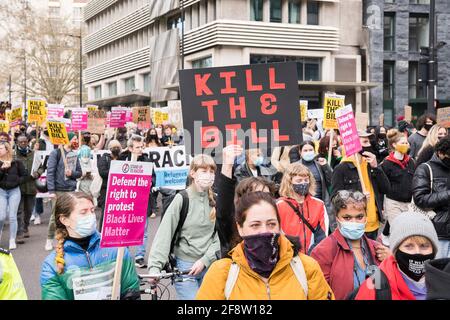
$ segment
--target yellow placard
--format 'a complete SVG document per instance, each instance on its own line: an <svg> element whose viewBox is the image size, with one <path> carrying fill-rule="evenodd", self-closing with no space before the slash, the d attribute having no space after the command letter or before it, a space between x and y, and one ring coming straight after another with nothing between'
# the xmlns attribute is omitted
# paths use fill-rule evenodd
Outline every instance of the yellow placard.
<svg viewBox="0 0 450 320"><path fill-rule="evenodd" d="M336 110L344 106L345 102L345 96L341 95L329 94L325 94L324 107L324 117L323 128L328 129L338 129L338 124L335 115Z"/></svg>
<svg viewBox="0 0 450 320"><path fill-rule="evenodd" d="M3 132L8 133L10 128L9 124L7 120L0 120L0 132Z"/></svg>
<svg viewBox="0 0 450 320"><path fill-rule="evenodd" d="M98 106L96 105L88 105L86 106L89 112L90 111L94 111L98 110Z"/></svg>
<svg viewBox="0 0 450 320"><path fill-rule="evenodd" d="M306 100L301 100L300 102L300 106L301 122L303 122L307 120L308 105L308 101Z"/></svg>
<svg viewBox="0 0 450 320"><path fill-rule="evenodd" d="M11 126L15 126L19 124L22 120L23 111L23 107L20 106L20 107L13 108L10 113L9 117L7 117L8 120Z"/></svg>
<svg viewBox="0 0 450 320"><path fill-rule="evenodd" d="M58 121L48 121L47 124L48 131L49 133L49 137L52 144L60 145L64 145L69 144L69 141L66 127L65 123Z"/></svg>
<svg viewBox="0 0 450 320"><path fill-rule="evenodd" d="M46 121L47 112L46 111L46 101L44 100L32 99L34 100L27 100L27 105L28 115L27 122L30 123L37 122L38 126L39 125Z"/></svg>
<svg viewBox="0 0 450 320"><path fill-rule="evenodd" d="M5 113L5 118L10 124L11 120L11 110L6 110Z"/></svg>

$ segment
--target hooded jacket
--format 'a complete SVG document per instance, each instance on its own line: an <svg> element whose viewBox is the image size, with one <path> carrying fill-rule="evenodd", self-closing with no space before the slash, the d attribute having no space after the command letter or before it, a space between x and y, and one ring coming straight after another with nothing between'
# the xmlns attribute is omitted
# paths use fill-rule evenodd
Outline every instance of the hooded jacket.
<svg viewBox="0 0 450 320"><path fill-rule="evenodd" d="M6 190L10 190L15 188L26 181L27 177L27 173L24 166L21 161L13 160L11 162L11 166L7 169L0 169L0 188ZM0 167L2 166L3 162L0 160Z"/></svg>
<svg viewBox="0 0 450 320"><path fill-rule="evenodd" d="M390 190L386 195L389 199L401 202L410 202L412 198L412 185L413 177L415 169L415 163L413 159L406 154L403 161L398 160L394 156L392 152L381 164L381 167L389 180L390 186Z"/></svg>
<svg viewBox="0 0 450 320"><path fill-rule="evenodd" d="M76 180L82 176L82 172L79 160L75 152L67 152L63 147L66 158L69 163L67 155L71 153L71 162L74 162L72 169L72 174L70 177L66 177L65 172L64 162L61 153L61 149L56 149L51 152L48 160L47 167L47 180L48 190L51 194L57 191L64 192L75 191L77 184Z"/></svg>
<svg viewBox="0 0 450 320"><path fill-rule="evenodd" d="M57 273L57 269L55 261L56 252L54 251L46 258L42 266L40 279L42 298L44 300L74 300L73 280L82 275L104 273L104 277L105 282L110 281L114 276L118 248L100 248L100 234L97 232L92 235L87 251L83 250L79 245L69 240L64 241L64 256L65 264L64 273L60 275ZM139 281L132 258L127 248L125 251L122 269L120 288L120 298L133 300L140 299ZM112 283L108 284L112 286Z"/></svg>
<svg viewBox="0 0 450 320"><path fill-rule="evenodd" d="M425 262L425 266L426 274L425 280L427 289L427 300L450 300L450 258L445 258L441 259L433 260Z"/></svg>
<svg viewBox="0 0 450 320"><path fill-rule="evenodd" d="M219 260L212 264L205 276L196 298L198 300L225 300L225 285L227 280L230 267L232 262L237 263L240 267L240 271L236 282L230 296L230 300L334 300L334 294L325 279L318 263L314 259L302 254L298 254L303 265L306 274L308 286L308 298L305 294L290 265L294 252L293 245L285 236L281 235L279 239L279 259L266 284L259 275L250 268L244 253L243 246L243 242L237 245L230 253L231 259L227 258Z"/></svg>
<svg viewBox="0 0 450 320"><path fill-rule="evenodd" d="M439 158L435 153L431 160L427 162L430 166L432 170L433 176L432 189L431 184L430 170L426 164L422 164L417 168L413 178L413 186L412 190L413 194L414 202L418 207L424 209L431 208L436 214L432 221L438 235L439 240L450 240L450 170Z"/></svg>

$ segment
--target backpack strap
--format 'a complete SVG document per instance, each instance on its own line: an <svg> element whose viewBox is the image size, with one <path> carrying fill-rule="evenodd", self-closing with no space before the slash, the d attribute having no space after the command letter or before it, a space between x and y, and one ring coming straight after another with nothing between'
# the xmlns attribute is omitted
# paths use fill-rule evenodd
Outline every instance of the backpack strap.
<svg viewBox="0 0 450 320"><path fill-rule="evenodd" d="M427 163L424 164L429 168L430 174L430 185L431 193L433 193L433 172L431 166Z"/></svg>
<svg viewBox="0 0 450 320"><path fill-rule="evenodd" d="M291 260L290 265L297 279L301 285L305 294L306 300L308 297L308 288L307 279L303 264L301 261L300 257L297 255Z"/></svg>
<svg viewBox="0 0 450 320"><path fill-rule="evenodd" d="M238 277L240 271L240 267L237 263L233 262L232 263L229 270L224 292L226 300L229 300L232 291L234 287Z"/></svg>
<svg viewBox="0 0 450 320"><path fill-rule="evenodd" d="M179 242L179 233L180 233L186 219L188 213L189 207L189 198L186 190L182 190L178 193L182 196L183 201L180 213L180 216L178 224L174 234L172 238L170 250L170 254L173 252L175 244Z"/></svg>
<svg viewBox="0 0 450 320"><path fill-rule="evenodd" d="M288 204L294 211L299 217L303 222L311 231L313 234L315 231L315 229L313 227L306 219L300 211L299 208L298 208L291 203L287 200L283 201Z"/></svg>

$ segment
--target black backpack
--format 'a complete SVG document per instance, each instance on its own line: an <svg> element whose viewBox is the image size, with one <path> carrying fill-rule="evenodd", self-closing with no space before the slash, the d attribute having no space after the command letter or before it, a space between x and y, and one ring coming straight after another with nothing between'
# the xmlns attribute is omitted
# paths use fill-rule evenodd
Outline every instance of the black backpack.
<svg viewBox="0 0 450 320"><path fill-rule="evenodd" d="M179 234L182 228L187 216L189 208L189 198L186 190L181 190L176 193L168 198L163 206L163 216L170 204L173 200L177 194L181 194L183 201L182 207L180 213L180 218L176 229L172 239L168 259L168 261L163 268L166 272L172 272L176 266L176 261L173 252L175 246L179 241Z"/></svg>

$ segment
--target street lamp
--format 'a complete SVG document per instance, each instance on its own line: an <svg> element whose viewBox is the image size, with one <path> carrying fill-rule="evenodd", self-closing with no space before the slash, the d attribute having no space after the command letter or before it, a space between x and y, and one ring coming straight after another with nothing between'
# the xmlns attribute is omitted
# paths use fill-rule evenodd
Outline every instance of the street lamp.
<svg viewBox="0 0 450 320"><path fill-rule="evenodd" d="M82 79L82 30L80 26L80 35L76 35L68 34L68 36L76 38L79 38L79 53L80 59L79 57L80 71L79 69L80 74L79 85L80 85L79 90L79 100L80 108L82 108L83 101L82 100L82 88L83 84Z"/></svg>

